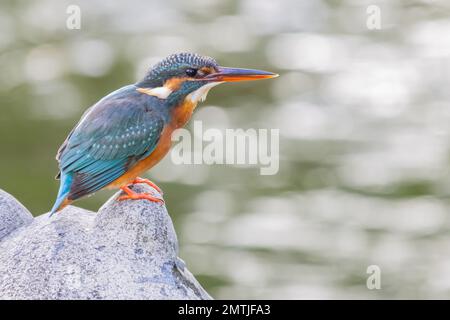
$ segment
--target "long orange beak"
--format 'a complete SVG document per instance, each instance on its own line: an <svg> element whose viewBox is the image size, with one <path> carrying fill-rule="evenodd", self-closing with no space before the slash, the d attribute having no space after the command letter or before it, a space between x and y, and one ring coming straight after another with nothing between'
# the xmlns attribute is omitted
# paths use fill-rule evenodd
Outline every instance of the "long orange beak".
<svg viewBox="0 0 450 320"><path fill-rule="evenodd" d="M234 68L222 67L218 67L218 72L211 74L202 79L210 81L224 81L228 82L243 81L264 79L273 78L278 76L278 74L260 70L248 69Z"/></svg>

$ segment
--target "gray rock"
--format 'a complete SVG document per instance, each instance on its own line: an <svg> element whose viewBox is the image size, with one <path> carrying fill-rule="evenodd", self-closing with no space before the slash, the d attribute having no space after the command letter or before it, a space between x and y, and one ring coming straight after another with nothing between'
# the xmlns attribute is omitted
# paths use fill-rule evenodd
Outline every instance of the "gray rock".
<svg viewBox="0 0 450 320"><path fill-rule="evenodd" d="M0 241L15 230L21 227L29 224L33 221L33 217L29 211L19 202L15 198L9 194L0 189Z"/></svg>
<svg viewBox="0 0 450 320"><path fill-rule="evenodd" d="M46 214L30 220L30 215L19 203L13 204L11 198L2 194L9 204L4 206L0 199L0 227L8 230L0 241L0 299L210 299L210 297L187 269L182 260L178 258L178 244L172 222L164 205L145 200L116 202L119 192L100 208L98 214L73 206L69 206L51 218ZM134 187L136 191L152 192L154 190L142 184ZM18 222L11 224L7 214L3 213L9 210L14 210L9 212L12 217L18 217Z"/></svg>

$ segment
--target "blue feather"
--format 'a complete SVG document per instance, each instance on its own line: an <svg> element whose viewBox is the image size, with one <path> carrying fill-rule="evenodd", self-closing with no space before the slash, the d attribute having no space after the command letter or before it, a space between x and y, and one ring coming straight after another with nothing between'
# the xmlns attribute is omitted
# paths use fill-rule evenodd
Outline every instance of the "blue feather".
<svg viewBox="0 0 450 320"><path fill-rule="evenodd" d="M67 174L63 172L61 172L60 182L60 186L57 198L53 207L51 211L50 212L50 217L56 212L63 202L67 197L70 191L71 186L73 178L72 174Z"/></svg>

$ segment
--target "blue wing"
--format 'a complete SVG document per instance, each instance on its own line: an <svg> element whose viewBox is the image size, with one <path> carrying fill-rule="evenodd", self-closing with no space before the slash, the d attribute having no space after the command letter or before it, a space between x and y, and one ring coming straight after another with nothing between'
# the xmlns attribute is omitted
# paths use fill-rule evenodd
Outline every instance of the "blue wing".
<svg viewBox="0 0 450 320"><path fill-rule="evenodd" d="M164 120L158 111L134 99L130 99L122 95L116 97L106 97L86 112L82 119L69 135L58 152L57 158L62 176L70 176L70 188L66 188L66 198L74 200L103 188L121 176L133 165L150 154L156 146L164 126Z"/></svg>

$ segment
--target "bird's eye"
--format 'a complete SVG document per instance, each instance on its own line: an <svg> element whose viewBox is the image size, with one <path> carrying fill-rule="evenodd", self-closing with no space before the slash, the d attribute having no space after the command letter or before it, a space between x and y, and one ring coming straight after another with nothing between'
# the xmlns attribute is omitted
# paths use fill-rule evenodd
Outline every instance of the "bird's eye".
<svg viewBox="0 0 450 320"><path fill-rule="evenodd" d="M193 77L196 76L197 72L197 69L191 68L187 68L189 69L186 69L185 73L186 71L186 73L189 77Z"/></svg>

